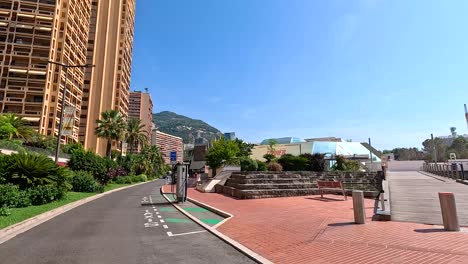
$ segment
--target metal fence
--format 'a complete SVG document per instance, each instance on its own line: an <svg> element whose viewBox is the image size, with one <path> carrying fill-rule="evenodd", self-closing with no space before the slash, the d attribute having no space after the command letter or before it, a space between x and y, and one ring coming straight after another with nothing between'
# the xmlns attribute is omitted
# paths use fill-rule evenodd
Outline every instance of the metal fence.
<svg viewBox="0 0 468 264"><path fill-rule="evenodd" d="M449 163L451 164L443 163L424 163L422 169L423 171L431 173L437 175L457 180L457 179L464 180L468 179L468 172L464 170L468 169L468 163Z"/></svg>

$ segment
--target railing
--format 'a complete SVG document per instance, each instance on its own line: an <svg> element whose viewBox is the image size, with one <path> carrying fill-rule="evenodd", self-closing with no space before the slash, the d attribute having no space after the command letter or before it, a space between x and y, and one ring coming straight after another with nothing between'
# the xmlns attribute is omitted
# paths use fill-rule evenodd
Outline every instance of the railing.
<svg viewBox="0 0 468 264"><path fill-rule="evenodd" d="M445 177L457 180L457 179L464 180L468 178L468 174L466 171L465 173L465 168L468 168L468 164L458 163L424 163L422 169L423 171L427 172L444 177Z"/></svg>

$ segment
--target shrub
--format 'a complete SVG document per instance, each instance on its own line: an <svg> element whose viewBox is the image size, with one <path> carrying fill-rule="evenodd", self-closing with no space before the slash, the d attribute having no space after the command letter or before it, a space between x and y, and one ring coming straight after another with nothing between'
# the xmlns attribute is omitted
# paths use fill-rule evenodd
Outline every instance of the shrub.
<svg viewBox="0 0 468 264"><path fill-rule="evenodd" d="M83 151L77 150L72 153L69 161L68 162L68 166L71 170L76 171L88 171L93 175L95 179L101 179L106 177L107 169L105 160L91 151Z"/></svg>
<svg viewBox="0 0 468 264"><path fill-rule="evenodd" d="M358 171L360 168L359 162L355 160L349 160L341 156L336 156L335 164L333 165L332 169L336 171Z"/></svg>
<svg viewBox="0 0 468 264"><path fill-rule="evenodd" d="M40 186L36 186L27 190L28 193L32 204L35 205L40 205L52 202L52 201L57 200L63 197L64 193L61 193L59 189L55 186L51 185L44 185Z"/></svg>
<svg viewBox="0 0 468 264"><path fill-rule="evenodd" d="M11 214L10 210L7 206L3 206L1 207L0 208L0 216L9 216Z"/></svg>
<svg viewBox="0 0 468 264"><path fill-rule="evenodd" d="M14 150L20 152L24 152L26 151L24 147L22 145L22 141L20 140L4 140L0 139L0 147L11 150Z"/></svg>
<svg viewBox="0 0 468 264"><path fill-rule="evenodd" d="M257 171L258 167L258 165L256 161L249 158L241 158L240 161L241 171Z"/></svg>
<svg viewBox="0 0 468 264"><path fill-rule="evenodd" d="M82 145L79 143L73 143L69 144L66 144L61 146L61 148L62 152L67 154L71 154L75 151L84 151L83 145Z"/></svg>
<svg viewBox="0 0 468 264"><path fill-rule="evenodd" d="M112 181L118 184L131 184L140 181L140 178L136 178L140 176L131 175L133 176L124 176L118 177Z"/></svg>
<svg viewBox="0 0 468 264"><path fill-rule="evenodd" d="M276 159L276 156L272 154L268 153L264 155L263 156L263 157L267 162L268 163Z"/></svg>
<svg viewBox="0 0 468 264"><path fill-rule="evenodd" d="M9 182L19 186L20 189L24 189L36 186L47 185L53 184L59 189L60 193L65 193L71 186L67 183L67 179L70 173L69 173L68 169L56 165L54 161L46 156L40 154L30 153L29 154L23 153L10 155L9 163L10 163L5 174L5 178Z"/></svg>
<svg viewBox="0 0 468 264"><path fill-rule="evenodd" d="M4 206L13 207L18 195L19 190L18 187L12 184L3 184L5 185L0 185L0 206Z"/></svg>
<svg viewBox="0 0 468 264"><path fill-rule="evenodd" d="M107 174L111 175L109 177L112 179L118 178L119 177L128 175L127 171L121 167L119 166L115 168L110 168L107 173Z"/></svg>
<svg viewBox="0 0 468 264"><path fill-rule="evenodd" d="M317 172L323 172L325 169L325 156L324 154L320 154L318 153L314 154L304 153L306 154L301 154L300 157L303 157L307 159L308 161L308 170L314 171Z"/></svg>
<svg viewBox="0 0 468 264"><path fill-rule="evenodd" d="M256 160L258 166L257 171L267 171L268 169L266 163L262 161L258 160Z"/></svg>
<svg viewBox="0 0 468 264"><path fill-rule="evenodd" d="M74 172L74 174L72 178L71 176L70 183L72 186L72 190L76 192L86 192L90 193L96 191L98 187L98 184L90 173L85 171L76 171L78 172Z"/></svg>
<svg viewBox="0 0 468 264"><path fill-rule="evenodd" d="M95 192L99 193L103 193L105 188L105 186L100 184L97 184L95 190Z"/></svg>
<svg viewBox="0 0 468 264"><path fill-rule="evenodd" d="M276 162L271 162L267 164L268 171L282 171L283 169L281 165L282 164L280 164Z"/></svg>
<svg viewBox="0 0 468 264"><path fill-rule="evenodd" d="M278 159L278 163L282 166L283 170L288 171L303 171L308 169L308 159L304 157L296 156L294 156L290 154L286 154L284 155Z"/></svg>
<svg viewBox="0 0 468 264"><path fill-rule="evenodd" d="M131 183L143 182L147 181L147 176L143 174L135 176L130 176Z"/></svg>

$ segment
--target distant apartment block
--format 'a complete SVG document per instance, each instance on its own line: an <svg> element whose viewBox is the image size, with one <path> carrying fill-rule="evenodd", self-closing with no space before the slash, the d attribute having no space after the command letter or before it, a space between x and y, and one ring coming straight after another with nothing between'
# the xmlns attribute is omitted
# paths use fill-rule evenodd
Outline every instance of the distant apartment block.
<svg viewBox="0 0 468 264"><path fill-rule="evenodd" d="M183 162L183 153L184 149L183 148L184 144L183 143L183 139L179 137L173 135L167 134L157 130L153 130L152 135L152 140L151 145L155 145L159 147L164 157L166 164L170 164L170 152L175 151L177 152L177 162Z"/></svg>
<svg viewBox="0 0 468 264"><path fill-rule="evenodd" d="M96 120L100 118L100 113L109 110L118 110L123 116L128 117L129 106L130 82L134 29L135 5L135 0L92 0L92 8L90 32L87 44L87 63L95 65L95 67L87 69L83 90L83 102L80 126L79 140L83 143L85 148L92 150L102 155L105 153L107 140L95 136L94 131L96 127ZM117 144L112 148L120 148Z"/></svg>
<svg viewBox="0 0 468 264"><path fill-rule="evenodd" d="M72 65L81 65L87 62L87 41L89 32L92 4L92 0L71 0L65 1L43 0L0 0L0 113L13 113L23 117L39 132L44 135L58 135L59 118L63 105L63 94L65 85L69 88L65 98L66 105L76 106L76 116L72 135L63 140L78 142L79 122L83 101L83 87L86 77L85 68L69 68L67 81L65 84L66 75L64 68L46 62L51 61Z"/></svg>
<svg viewBox="0 0 468 264"><path fill-rule="evenodd" d="M153 125L152 118L153 103L152 102L151 96L149 93L145 93L137 91L138 92L131 92L130 94L128 115L129 119L132 118L140 119L145 126L146 134L148 138L148 144L152 143L151 142L151 133ZM141 146L138 146L138 152L141 148Z"/></svg>

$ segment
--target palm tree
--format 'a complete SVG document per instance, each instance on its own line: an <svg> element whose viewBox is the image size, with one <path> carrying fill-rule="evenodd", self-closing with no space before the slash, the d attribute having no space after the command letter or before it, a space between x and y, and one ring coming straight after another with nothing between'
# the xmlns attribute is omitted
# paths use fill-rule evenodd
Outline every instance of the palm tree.
<svg viewBox="0 0 468 264"><path fill-rule="evenodd" d="M122 115L116 110L109 110L101 113L101 120L96 120L97 126L95 130L95 133L98 137L107 139L107 144L106 155L111 158L111 149L113 140L118 141L123 140L126 129L126 123Z"/></svg>
<svg viewBox="0 0 468 264"><path fill-rule="evenodd" d="M27 121L26 121L21 117L14 114L9 113L0 115L0 130L2 130L7 138L11 140L14 138L26 139L30 139L34 131L31 127L27 125Z"/></svg>
<svg viewBox="0 0 468 264"><path fill-rule="evenodd" d="M141 119L137 119L133 118L128 121L126 135L126 140L130 145L130 153L136 153L135 146L141 145L142 146L146 145L147 141L148 141L148 137L145 130L146 125L141 123Z"/></svg>

